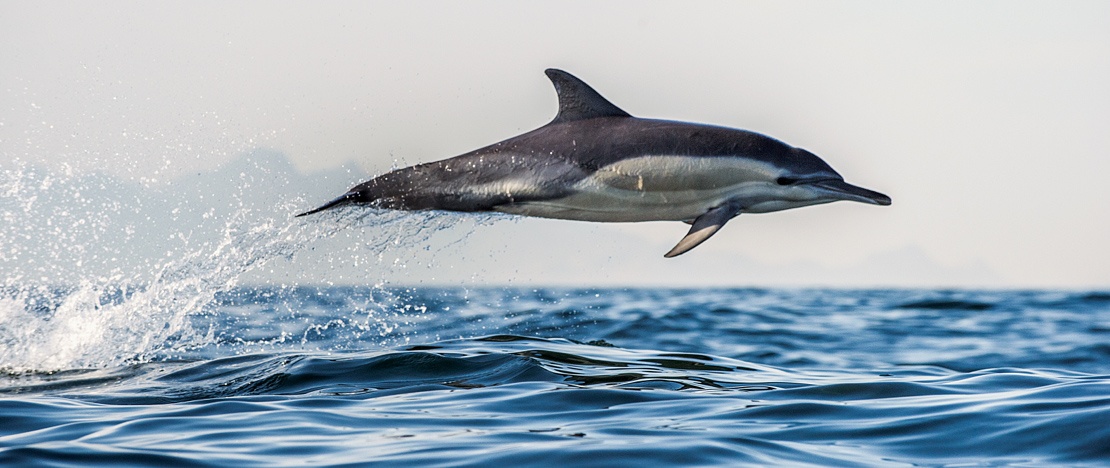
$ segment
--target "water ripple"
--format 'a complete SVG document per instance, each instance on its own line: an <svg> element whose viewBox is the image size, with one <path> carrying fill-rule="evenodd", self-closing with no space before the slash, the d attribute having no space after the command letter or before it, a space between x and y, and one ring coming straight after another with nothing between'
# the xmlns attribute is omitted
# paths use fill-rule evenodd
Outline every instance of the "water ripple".
<svg viewBox="0 0 1110 468"><path fill-rule="evenodd" d="M1110 456L1110 379L1103 375L1004 368L965 373L933 367L906 366L875 374L840 371L785 369L704 354L659 352L511 335L497 335L380 352L259 354L185 363L150 363L133 367L129 376L106 370L88 372L68 385L10 381L3 392L20 397L0 399L0 414L6 415L0 438L0 462L74 463L80 453L93 463L126 460L140 464L224 465L249 460L253 464L340 464L374 461L421 465L605 465L614 460L690 465L747 463L827 466L977 463L987 457L995 464L1097 464Z"/></svg>

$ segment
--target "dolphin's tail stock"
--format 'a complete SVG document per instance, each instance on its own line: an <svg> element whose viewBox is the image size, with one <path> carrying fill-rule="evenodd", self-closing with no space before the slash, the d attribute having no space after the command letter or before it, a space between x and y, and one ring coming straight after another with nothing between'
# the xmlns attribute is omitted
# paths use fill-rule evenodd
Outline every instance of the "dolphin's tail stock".
<svg viewBox="0 0 1110 468"><path fill-rule="evenodd" d="M355 201L361 197L360 193L356 191L350 191L335 199L326 203L320 207L295 215L295 217L300 217L312 214L333 208L335 207L349 204Z"/></svg>

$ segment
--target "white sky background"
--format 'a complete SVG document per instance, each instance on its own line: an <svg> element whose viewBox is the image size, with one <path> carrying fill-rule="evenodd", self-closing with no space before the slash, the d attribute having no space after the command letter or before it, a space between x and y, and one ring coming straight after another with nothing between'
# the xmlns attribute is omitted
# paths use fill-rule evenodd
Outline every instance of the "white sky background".
<svg viewBox="0 0 1110 468"><path fill-rule="evenodd" d="M352 161L372 175L400 166L450 157L543 125L555 115L556 99L542 69L555 66L573 72L632 115L710 123L758 131L815 152L851 182L892 196L891 208L841 203L766 215L740 216L704 245L677 260L660 257L688 228L674 223L607 225L536 220L479 227L465 256L489 281L658 283L673 275L679 283L757 284L761 267L820 269L818 276L799 276L801 283L858 284L847 270L919 254L941 267L970 273L957 279L933 276L907 282L917 284L1089 287L1110 286L1110 2L515 2L152 2L50 3L0 2L0 167L15 158L64 170L106 172L151 183L218 167L251 150L268 147L284 154L303 172L324 171ZM476 260L474 248L504 249ZM467 267L440 257L438 264L465 271ZM324 191L335 196L349 187L337 186Z"/></svg>

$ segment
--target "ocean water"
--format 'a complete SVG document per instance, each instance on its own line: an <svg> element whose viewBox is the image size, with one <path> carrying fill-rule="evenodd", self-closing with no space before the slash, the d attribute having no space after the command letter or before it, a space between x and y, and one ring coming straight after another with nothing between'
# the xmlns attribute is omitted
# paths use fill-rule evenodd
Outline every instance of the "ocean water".
<svg viewBox="0 0 1110 468"><path fill-rule="evenodd" d="M0 465L59 466L120 465L188 466L389 465L423 466L613 466L651 463L655 466L755 465L870 466L1096 466L1110 464L1110 294L1099 292L875 290L689 289L524 289L240 288L218 294L201 312L188 316L191 330L203 330L203 339L170 336L144 354L102 366L79 366L46 371L9 368L0 379ZM117 292L104 301L125 304L134 296ZM55 312L46 293L37 313Z"/></svg>
<svg viewBox="0 0 1110 468"><path fill-rule="evenodd" d="M128 188L102 179L65 177L18 164L0 177L0 374L0 466L769 466L1110 466L1110 291L572 288L396 286L389 276L401 266L392 253L424 244L439 231L464 221L460 215L349 210L309 219L289 217L308 202L290 198L263 212L244 201L258 167L244 169L231 206L216 209L199 193L174 206L166 191L120 197ZM295 282L248 285L249 275L278 261L292 262L327 239L358 245L341 259L366 266L368 286L344 287ZM182 217L177 225L152 223L158 212Z"/></svg>

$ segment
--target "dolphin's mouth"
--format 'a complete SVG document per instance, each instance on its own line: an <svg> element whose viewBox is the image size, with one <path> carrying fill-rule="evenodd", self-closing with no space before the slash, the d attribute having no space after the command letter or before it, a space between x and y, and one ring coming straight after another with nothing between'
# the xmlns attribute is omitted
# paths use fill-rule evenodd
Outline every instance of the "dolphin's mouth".
<svg viewBox="0 0 1110 468"><path fill-rule="evenodd" d="M850 184L842 180L831 179L810 183L809 185L822 189L833 194L842 200L846 200L878 205L886 206L891 204L891 198L881 193Z"/></svg>

